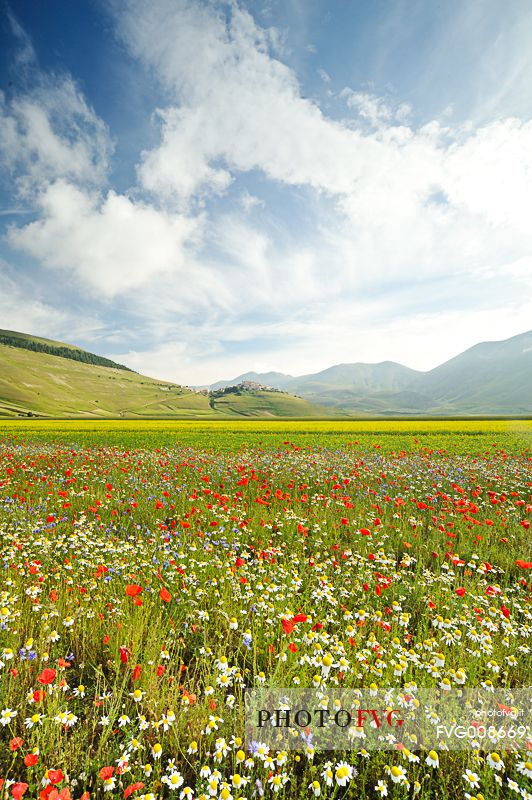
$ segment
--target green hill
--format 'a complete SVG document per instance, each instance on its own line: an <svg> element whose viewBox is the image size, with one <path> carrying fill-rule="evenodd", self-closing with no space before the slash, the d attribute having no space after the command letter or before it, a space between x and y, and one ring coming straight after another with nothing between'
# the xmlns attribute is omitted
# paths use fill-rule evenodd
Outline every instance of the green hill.
<svg viewBox="0 0 532 800"><path fill-rule="evenodd" d="M226 415L231 415L251 417L318 417L331 416L331 410L298 397L293 396L281 391L270 391L263 388L255 391L229 392L216 396L219 392L210 395L213 406L217 412Z"/></svg>
<svg viewBox="0 0 532 800"><path fill-rule="evenodd" d="M306 401L277 391L249 391L216 397L210 394L196 392L186 387L144 376L93 354L86 355L102 360L98 364L87 362L83 356L72 358L61 351L70 350L78 354L85 354L84 350L62 343L10 331L0 331L0 417L34 416L41 417L108 418L233 417L251 416L326 417L331 412ZM31 345L44 343L49 351L40 346L34 349Z"/></svg>

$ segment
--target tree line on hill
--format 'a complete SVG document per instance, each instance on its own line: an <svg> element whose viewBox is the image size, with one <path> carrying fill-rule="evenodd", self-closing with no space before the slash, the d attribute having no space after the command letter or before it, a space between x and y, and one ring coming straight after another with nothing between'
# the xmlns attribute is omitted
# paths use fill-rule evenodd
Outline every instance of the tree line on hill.
<svg viewBox="0 0 532 800"><path fill-rule="evenodd" d="M129 368L104 357L96 355L80 349L75 349L64 346L54 345L43 342L29 340L3 334L0 334L0 344L21 348L36 352L42 352L51 355L69 359L80 362L108 368L113 368L128 371L134 371Z"/></svg>

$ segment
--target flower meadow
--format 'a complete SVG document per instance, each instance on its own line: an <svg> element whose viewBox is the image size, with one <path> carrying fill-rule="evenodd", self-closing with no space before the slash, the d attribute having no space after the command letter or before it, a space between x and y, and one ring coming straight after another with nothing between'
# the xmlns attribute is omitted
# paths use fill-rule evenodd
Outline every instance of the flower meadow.
<svg viewBox="0 0 532 800"><path fill-rule="evenodd" d="M532 798L532 743L515 753L490 742L459 752L412 750L365 751L362 740L347 752L318 752L310 742L299 752L272 751L258 740L248 747L243 737L243 692L250 687L335 689L397 687L412 695L424 687L528 688L532 674L532 472L531 425L521 422L518 430L505 423L255 423L235 425L149 423L3 424L0 451L0 797L86 800L97 797L142 799L337 798Z"/></svg>

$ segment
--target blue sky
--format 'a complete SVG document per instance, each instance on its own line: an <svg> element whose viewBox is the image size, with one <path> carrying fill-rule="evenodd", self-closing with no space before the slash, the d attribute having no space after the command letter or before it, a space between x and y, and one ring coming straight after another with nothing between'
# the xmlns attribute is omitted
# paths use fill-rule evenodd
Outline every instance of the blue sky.
<svg viewBox="0 0 532 800"><path fill-rule="evenodd" d="M17 1L2 7L0 62L0 326L65 340L114 358L144 373L188 384L202 384L250 370L307 373L341 362L393 360L427 370L478 341L508 337L532 328L532 8L526 0L428 3L423 0L293 0L231 3L172 0Z"/></svg>

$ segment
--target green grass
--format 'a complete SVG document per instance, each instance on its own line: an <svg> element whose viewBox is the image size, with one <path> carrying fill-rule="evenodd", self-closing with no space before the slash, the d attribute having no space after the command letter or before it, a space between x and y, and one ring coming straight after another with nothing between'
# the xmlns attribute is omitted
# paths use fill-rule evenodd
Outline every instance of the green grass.
<svg viewBox="0 0 532 800"><path fill-rule="evenodd" d="M111 446L122 447L162 447L189 446L220 450L236 450L247 447L276 448L306 447L343 448L355 450L359 447L390 453L415 450L442 451L458 454L476 454L504 450L521 453L532 449L532 421L522 420L366 420L245 419L133 420L20 420L0 420L0 434L23 442L45 440L90 446L102 441Z"/></svg>

